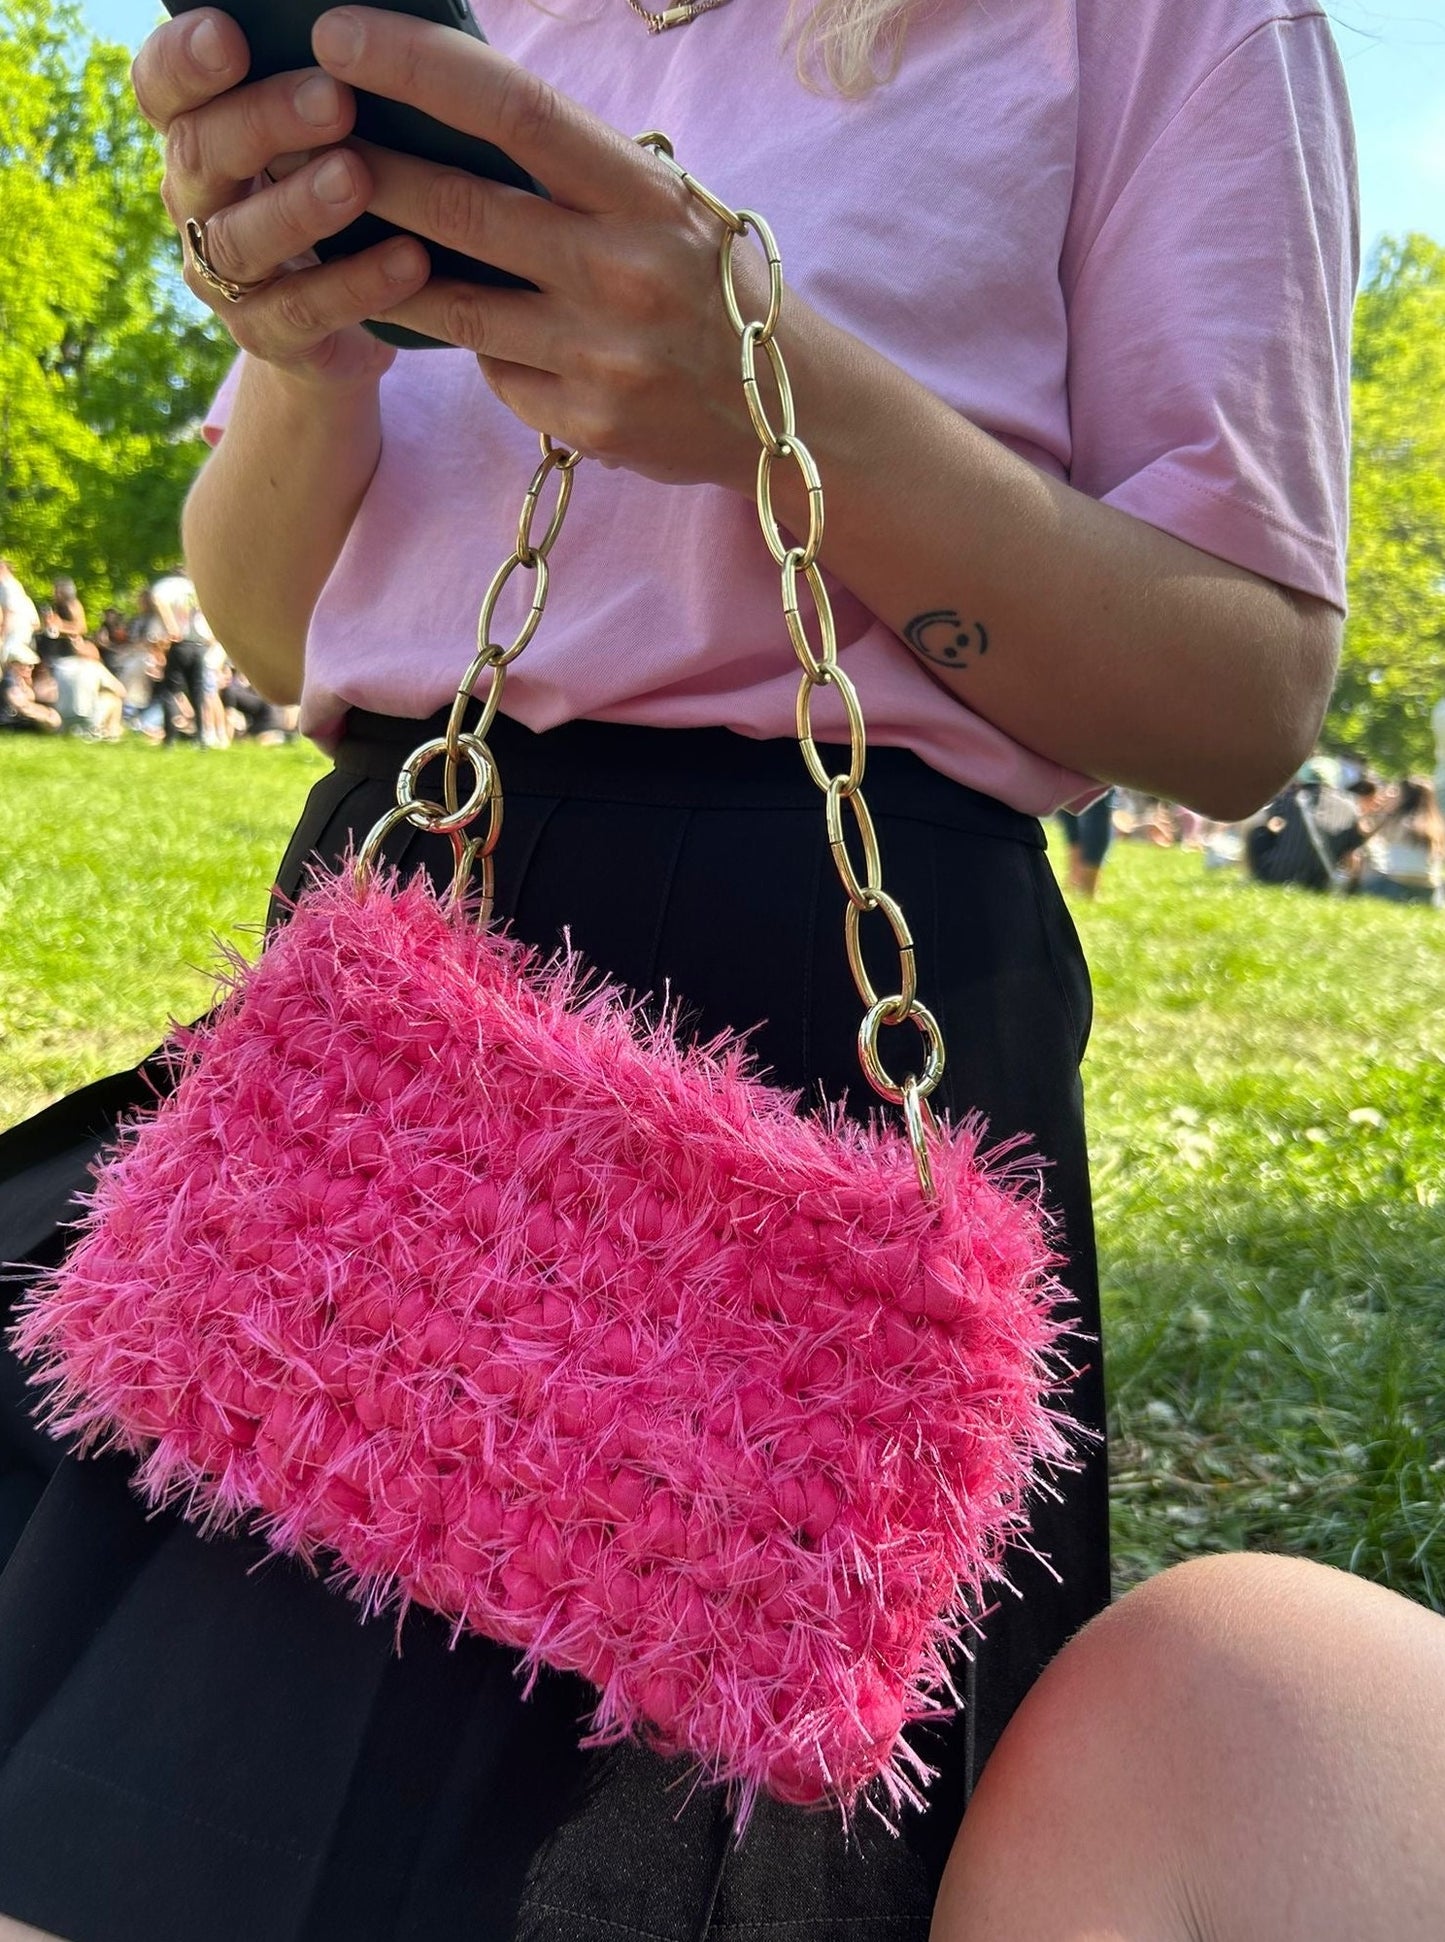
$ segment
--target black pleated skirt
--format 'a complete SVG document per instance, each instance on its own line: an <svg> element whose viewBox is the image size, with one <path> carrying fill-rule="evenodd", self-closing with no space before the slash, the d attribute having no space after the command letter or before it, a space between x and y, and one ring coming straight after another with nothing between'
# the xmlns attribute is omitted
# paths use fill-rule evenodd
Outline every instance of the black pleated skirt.
<svg viewBox="0 0 1445 1942"><path fill-rule="evenodd" d="M200 1538L174 1514L144 1515L120 1459L75 1460L34 1431L13 1360L0 1368L0 1543L14 1545L0 1580L0 1910L75 1942L754 1942L925 1942L935 1887L976 1775L1011 1712L1049 1657L1108 1597L1101 1362L1090 1341L1070 1406L1100 1438L1034 1523L1050 1569L1019 1555L972 1664L961 1669L962 1715L916 1736L940 1771L927 1813L906 1815L896 1836L865 1814L847 1835L836 1817L763 1803L737 1845L720 1792L640 1748L578 1749L588 1690L571 1676L547 1675L524 1701L511 1651L476 1638L456 1644L429 1614L363 1623L351 1603L246 1537ZM791 742L580 723L539 736L503 719L492 738L507 790L497 907L524 939L555 946L565 930L586 958L637 991L674 994L699 1033L754 1028L757 1055L781 1084L871 1105L854 1053L860 1007L844 960L841 893L825 848L821 803ZM1048 1191L1064 1227L1078 1328L1092 1338L1098 1318L1079 1075L1090 1010L1087 975L1035 821L942 778L905 751L871 753L867 789L883 846L885 874L917 937L921 996L942 1020L950 1058L940 1100L954 1113L982 1108L999 1138L1024 1133L1049 1160ZM164 1075L152 1065L87 1088L0 1139L0 1259L54 1260L65 1243L60 1224L98 1146ZM277 879L292 895L312 859L336 860L391 802L393 774L420 726L356 714L332 771L315 786ZM391 843L393 860L449 875L447 843L406 828Z"/></svg>

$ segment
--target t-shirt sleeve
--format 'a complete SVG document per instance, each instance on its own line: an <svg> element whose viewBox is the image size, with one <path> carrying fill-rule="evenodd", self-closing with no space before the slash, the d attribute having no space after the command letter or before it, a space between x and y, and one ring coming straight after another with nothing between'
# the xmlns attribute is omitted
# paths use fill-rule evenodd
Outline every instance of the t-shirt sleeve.
<svg viewBox="0 0 1445 1942"><path fill-rule="evenodd" d="M1111 141L1109 193L1080 198L1062 269L1070 322L1071 483L1089 494L1267 579L1345 606L1351 317L1359 260L1355 154L1343 74L1327 22L1316 14L1265 22L1220 56L1161 125L1148 125L1138 155L1121 157L1118 124Z"/></svg>
<svg viewBox="0 0 1445 1942"><path fill-rule="evenodd" d="M244 353L240 353L229 368L203 420L202 435L211 447L218 445L229 419L244 361Z"/></svg>

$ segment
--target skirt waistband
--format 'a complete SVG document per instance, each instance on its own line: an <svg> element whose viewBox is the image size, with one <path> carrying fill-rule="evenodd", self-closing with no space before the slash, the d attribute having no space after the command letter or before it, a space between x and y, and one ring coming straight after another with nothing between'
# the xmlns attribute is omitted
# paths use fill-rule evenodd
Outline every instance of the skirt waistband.
<svg viewBox="0 0 1445 1942"><path fill-rule="evenodd" d="M821 814L821 796L805 771L796 741L753 739L722 728L672 729L578 720L538 733L501 714L489 734L506 794L701 808L804 809ZM874 745L868 751L865 790L875 818L900 817L1038 848L1046 847L1039 821L939 773L907 749ZM444 708L425 720L386 716L353 708L333 758L338 771L391 782L409 751L444 732L448 713Z"/></svg>

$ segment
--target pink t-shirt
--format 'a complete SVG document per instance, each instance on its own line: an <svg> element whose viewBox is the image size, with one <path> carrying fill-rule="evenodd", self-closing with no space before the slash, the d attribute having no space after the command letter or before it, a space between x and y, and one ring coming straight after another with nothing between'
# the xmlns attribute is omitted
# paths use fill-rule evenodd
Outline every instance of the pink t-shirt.
<svg viewBox="0 0 1445 1942"><path fill-rule="evenodd" d="M621 0L486 0L484 26L494 42L626 132L664 127L687 166L731 203L760 208L776 228L791 286L1025 459L1085 492L1264 577L1344 605L1350 315L1358 264L1353 151L1343 76L1323 11L1306 0L940 0L915 18L897 78L857 101L804 90L778 40L775 0L737 0L677 31L650 37ZM720 488L663 486L630 474L583 468L557 553L546 622L508 681L507 709L537 731L576 717L677 727L721 725L757 738L792 735L797 673L751 501ZM350 706L420 717L445 704L470 656L481 590L510 543L536 440L493 399L469 352L403 351L382 384L383 446L379 467L315 613L306 652L303 724L324 742ZM940 688L895 635L833 581L842 653L876 742L908 746L937 769L1024 811L1042 815L1088 791L1088 780L1018 745ZM841 711L825 692L814 714L818 733L843 735ZM211 435L225 422L234 374L212 412Z"/></svg>

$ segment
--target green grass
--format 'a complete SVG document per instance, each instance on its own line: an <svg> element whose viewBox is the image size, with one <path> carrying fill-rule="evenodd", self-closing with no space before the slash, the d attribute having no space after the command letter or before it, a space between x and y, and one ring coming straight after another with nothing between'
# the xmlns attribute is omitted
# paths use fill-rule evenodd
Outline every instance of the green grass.
<svg viewBox="0 0 1445 1942"><path fill-rule="evenodd" d="M1115 1539L1123 1582L1189 1553L1223 1546L1290 1550L1349 1568L1445 1609L1445 917L1434 911L1255 888L1226 873L1205 875L1198 857L1121 846L1108 863L1102 901L1078 919L1096 981L1097 1023L1087 1068L1115 1435Z"/></svg>
<svg viewBox="0 0 1445 1942"><path fill-rule="evenodd" d="M1121 1583L1201 1549L1276 1547L1350 1567L1445 1610L1445 918L1431 911L1261 891L1203 870L1198 858L1122 845L1109 860L1101 903L1078 914L1096 982L1097 1016L1088 1074L1115 1432L1115 1534ZM6 837L0 869L0 1123L151 1049L171 1016L191 1017L205 1005L216 933L250 947L271 874L321 758L302 746L214 753L52 744L0 738L0 801Z"/></svg>
<svg viewBox="0 0 1445 1942"><path fill-rule="evenodd" d="M307 744L200 751L188 745L166 750L136 740L118 745L42 741L7 734L0 738L0 822L5 838L0 871L0 1124L8 1124L66 1090L128 1064L160 1042L170 1018L190 1019L206 1007L217 934L248 949L255 943L239 929L263 921L269 884L307 789L326 764Z"/></svg>

